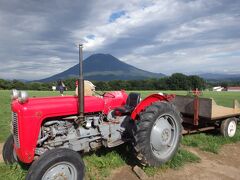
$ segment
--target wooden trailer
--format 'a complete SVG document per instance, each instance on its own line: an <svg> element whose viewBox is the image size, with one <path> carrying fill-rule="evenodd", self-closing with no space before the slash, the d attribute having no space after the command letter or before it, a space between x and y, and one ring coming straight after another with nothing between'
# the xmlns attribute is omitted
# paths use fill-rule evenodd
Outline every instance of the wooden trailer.
<svg viewBox="0 0 240 180"><path fill-rule="evenodd" d="M228 136L230 137L234 136L237 128L237 122L239 121L240 113L240 105L238 101L234 100L232 108L217 105L214 99L206 98L201 98L197 96L183 96L177 95L173 101L174 104L181 113L182 114L184 131L183 130L183 134L188 133L219 128L221 132L224 136Z"/></svg>

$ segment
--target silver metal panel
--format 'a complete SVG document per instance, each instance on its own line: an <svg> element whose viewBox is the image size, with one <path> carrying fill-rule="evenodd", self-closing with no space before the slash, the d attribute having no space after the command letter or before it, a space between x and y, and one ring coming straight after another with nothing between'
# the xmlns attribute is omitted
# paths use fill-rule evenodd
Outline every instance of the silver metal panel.
<svg viewBox="0 0 240 180"><path fill-rule="evenodd" d="M18 123L18 116L16 112L12 112L12 122L13 132L14 142L17 148L21 147L20 146L19 136Z"/></svg>

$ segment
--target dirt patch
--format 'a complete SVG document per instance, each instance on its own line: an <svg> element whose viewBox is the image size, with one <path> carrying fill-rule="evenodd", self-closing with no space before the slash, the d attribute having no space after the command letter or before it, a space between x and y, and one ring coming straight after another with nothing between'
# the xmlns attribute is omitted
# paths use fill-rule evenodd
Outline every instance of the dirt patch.
<svg viewBox="0 0 240 180"><path fill-rule="evenodd" d="M120 168L118 168L112 171L111 175L106 179L108 180L139 180L139 179L132 170L132 167L130 166L126 166L128 165L124 166Z"/></svg>
<svg viewBox="0 0 240 180"><path fill-rule="evenodd" d="M3 161L2 153L3 143L0 143L0 162L4 162Z"/></svg>
<svg viewBox="0 0 240 180"><path fill-rule="evenodd" d="M210 152L204 152L198 149L194 148L188 148L186 149L195 154L201 158L201 162L193 164L187 164L183 167L177 170L169 169L163 172L158 173L153 177L149 178L149 180L159 179L178 180L201 180L205 179L218 180L234 180L239 179L240 173L240 155L239 151L240 147L240 142L235 144L231 144L223 146L218 154L208 153ZM125 180L123 179L130 180L136 180L138 179L132 171L132 168L128 166L123 167L118 169L112 172L111 177L110 175L109 179L119 180L117 179Z"/></svg>

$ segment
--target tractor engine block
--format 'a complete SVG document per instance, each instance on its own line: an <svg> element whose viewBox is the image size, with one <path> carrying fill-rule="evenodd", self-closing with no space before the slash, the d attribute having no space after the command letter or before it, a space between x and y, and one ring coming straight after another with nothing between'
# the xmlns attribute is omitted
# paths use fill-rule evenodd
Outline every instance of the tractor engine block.
<svg viewBox="0 0 240 180"><path fill-rule="evenodd" d="M123 143L128 140L128 134L126 130L131 124L128 116L119 116L113 117L112 115L104 116L100 114L96 115L91 115L85 116L85 121L80 123L80 125L76 123L76 116L69 117L58 120L51 120L47 121L42 125L41 129L37 143L37 147L34 153L38 156L44 153L45 151L57 148L67 148L72 149L75 151L79 151L88 152L96 149L102 146L109 147L113 147Z"/></svg>

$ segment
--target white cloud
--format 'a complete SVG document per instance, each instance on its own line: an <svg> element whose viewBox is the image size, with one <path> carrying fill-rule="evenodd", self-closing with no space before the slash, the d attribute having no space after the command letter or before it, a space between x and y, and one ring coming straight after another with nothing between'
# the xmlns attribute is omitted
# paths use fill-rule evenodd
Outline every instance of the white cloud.
<svg viewBox="0 0 240 180"><path fill-rule="evenodd" d="M235 53L239 50L240 28L240 3L237 1L211 0L213 1L203 0L188 1L184 0L148 1L129 0L128 3L121 1L78 1L70 3L63 0L41 2L29 0L27 4L14 0L0 1L0 62L5 65L0 67L0 77L5 78L38 79L49 76L62 71L76 64L78 54L75 44L84 42L84 47L85 57L96 52L108 53L113 55L130 64L149 71L170 74L176 72L181 72L189 74L196 72L233 72L240 73L239 53ZM124 11L124 14L113 21L109 21L110 16L115 12Z"/></svg>

